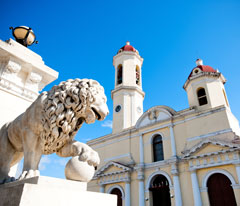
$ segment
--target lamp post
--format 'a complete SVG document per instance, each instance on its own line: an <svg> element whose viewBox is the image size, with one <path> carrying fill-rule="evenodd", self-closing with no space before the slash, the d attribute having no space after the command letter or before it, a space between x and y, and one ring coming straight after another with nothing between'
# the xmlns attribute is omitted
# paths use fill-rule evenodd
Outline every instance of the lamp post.
<svg viewBox="0 0 240 206"><path fill-rule="evenodd" d="M12 31L12 33L16 41L21 44L27 47L28 46L32 45L34 43L39 43L36 41L36 37L33 31L30 27L22 26L18 26L20 27L14 27L16 28L10 27L10 28Z"/></svg>

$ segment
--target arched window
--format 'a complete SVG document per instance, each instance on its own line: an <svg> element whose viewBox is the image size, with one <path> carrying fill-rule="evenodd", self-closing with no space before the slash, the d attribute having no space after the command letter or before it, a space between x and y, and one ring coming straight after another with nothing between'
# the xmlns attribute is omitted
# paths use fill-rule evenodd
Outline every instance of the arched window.
<svg viewBox="0 0 240 206"><path fill-rule="evenodd" d="M161 135L156 135L153 139L153 156L154 162L155 162L159 161L164 160L163 147L162 139Z"/></svg>
<svg viewBox="0 0 240 206"><path fill-rule="evenodd" d="M117 85L122 83L122 65L120 64L117 68Z"/></svg>
<svg viewBox="0 0 240 206"><path fill-rule="evenodd" d="M140 85L140 70L137 64L136 69L136 84L139 85Z"/></svg>
<svg viewBox="0 0 240 206"><path fill-rule="evenodd" d="M121 189L115 188L111 191L110 195L111 194L117 195L117 206L122 206L122 192L119 190Z"/></svg>
<svg viewBox="0 0 240 206"><path fill-rule="evenodd" d="M208 103L205 90L204 88L200 88L199 90L198 88L197 95L199 103L199 107L200 106L204 105Z"/></svg>

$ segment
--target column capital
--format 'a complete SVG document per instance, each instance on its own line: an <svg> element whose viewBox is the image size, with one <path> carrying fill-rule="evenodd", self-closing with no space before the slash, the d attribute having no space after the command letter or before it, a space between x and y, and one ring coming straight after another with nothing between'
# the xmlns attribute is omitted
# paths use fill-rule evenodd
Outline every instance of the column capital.
<svg viewBox="0 0 240 206"><path fill-rule="evenodd" d="M188 172L192 173L196 173L197 169L196 168L192 168L188 170L190 171Z"/></svg>
<svg viewBox="0 0 240 206"><path fill-rule="evenodd" d="M168 128L173 128L174 127L173 123L169 123L171 124L168 124Z"/></svg>
<svg viewBox="0 0 240 206"><path fill-rule="evenodd" d="M129 171L128 173L127 171L126 176L124 180L125 183L130 183L131 181L131 177Z"/></svg>
<svg viewBox="0 0 240 206"><path fill-rule="evenodd" d="M178 169L176 164L172 164L171 167L171 174L174 175L178 175L179 174Z"/></svg>
<svg viewBox="0 0 240 206"><path fill-rule="evenodd" d="M97 184L101 187L105 187L105 184L102 182Z"/></svg>

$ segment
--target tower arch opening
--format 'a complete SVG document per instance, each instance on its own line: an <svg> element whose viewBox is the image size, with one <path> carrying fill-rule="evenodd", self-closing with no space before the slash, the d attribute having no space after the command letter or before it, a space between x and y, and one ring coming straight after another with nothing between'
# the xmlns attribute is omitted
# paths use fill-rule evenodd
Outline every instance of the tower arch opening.
<svg viewBox="0 0 240 206"><path fill-rule="evenodd" d="M119 66L118 64L117 71L117 85L122 84L122 79L123 81L122 76L123 76L122 73L123 67L122 69L122 64L120 64Z"/></svg>
<svg viewBox="0 0 240 206"><path fill-rule="evenodd" d="M140 78L141 80L140 75L140 69L138 65L136 65L136 84L139 85L140 85Z"/></svg>
<svg viewBox="0 0 240 206"><path fill-rule="evenodd" d="M208 102L205 89L203 88L198 88L197 90L197 94L199 105L200 106L208 104Z"/></svg>

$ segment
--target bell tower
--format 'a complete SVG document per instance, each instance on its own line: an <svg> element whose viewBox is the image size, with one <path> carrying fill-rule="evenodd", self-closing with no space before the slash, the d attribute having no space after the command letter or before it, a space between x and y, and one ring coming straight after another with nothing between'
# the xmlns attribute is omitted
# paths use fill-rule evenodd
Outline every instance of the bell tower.
<svg viewBox="0 0 240 206"><path fill-rule="evenodd" d="M117 55L113 57L113 65L115 68L115 88L111 91L111 96L113 100L113 134L121 131L124 129L134 126L139 117L143 114L143 102L145 93L142 90L142 79L141 75L142 75L141 69L143 60L136 49L127 42L126 45L119 49Z"/></svg>
<svg viewBox="0 0 240 206"><path fill-rule="evenodd" d="M203 65L203 61L201 59L197 59L196 62L196 66L191 72L187 80L183 86L187 93L188 97L189 105L190 107L194 106L200 111L204 110L209 109L223 105L229 108L229 105L224 86L226 80L222 74L217 70L216 70L209 66L205 65Z"/></svg>

